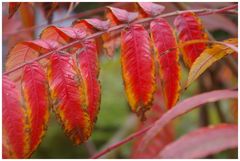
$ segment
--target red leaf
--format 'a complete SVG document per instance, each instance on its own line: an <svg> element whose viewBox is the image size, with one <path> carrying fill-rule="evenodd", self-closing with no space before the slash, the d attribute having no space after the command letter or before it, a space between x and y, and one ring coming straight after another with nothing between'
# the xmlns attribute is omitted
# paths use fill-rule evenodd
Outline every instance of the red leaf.
<svg viewBox="0 0 240 161"><path fill-rule="evenodd" d="M9 2L9 14L8 19L10 19L16 12L20 6L21 4L21 2Z"/></svg>
<svg viewBox="0 0 240 161"><path fill-rule="evenodd" d="M165 147L159 154L160 159L161 158L179 158L177 159L189 158L193 159L198 158L203 158L208 156L209 155L217 153L230 148L236 148L238 145L238 127L237 125L227 124L222 124L218 125L202 128L191 132L181 137L181 138Z"/></svg>
<svg viewBox="0 0 240 161"><path fill-rule="evenodd" d="M6 70L9 70L27 61L29 61L33 59L38 57L40 55L55 49L59 47L59 44L56 42L48 40L33 40L35 41L30 41L22 42L17 44L12 48L8 54L6 64ZM22 72L22 69L19 70L11 74L10 77L11 78L14 80L19 80L20 77ZM44 61L43 59L42 63Z"/></svg>
<svg viewBox="0 0 240 161"><path fill-rule="evenodd" d="M140 12L143 17L148 17L152 16L150 17L156 16L162 13L165 9L165 7L161 5L150 2L138 2L137 5L139 6Z"/></svg>
<svg viewBox="0 0 240 161"><path fill-rule="evenodd" d="M29 121L30 129L30 135L29 144L30 152L28 155L30 156L33 151L37 148L40 143L42 138L45 133L49 116L49 111L48 106L49 108L48 92L47 79L43 69L42 68L36 61L35 63L31 64L25 66L23 73L22 82L22 89L25 101L26 108Z"/></svg>
<svg viewBox="0 0 240 161"><path fill-rule="evenodd" d="M86 36L86 32L83 30L78 28L68 27L62 27L50 26L46 28L41 32L40 38L44 40L53 40L58 42L62 44L64 44L71 41L71 40L78 39L82 39Z"/></svg>
<svg viewBox="0 0 240 161"><path fill-rule="evenodd" d="M129 12L125 10L113 7L108 6L107 9L107 15L106 15L108 19L110 19L114 24L129 23L137 19L138 15L138 13L136 12Z"/></svg>
<svg viewBox="0 0 240 161"><path fill-rule="evenodd" d="M3 147L3 151L2 153L4 158L24 158L26 137L24 132L25 124L24 112L20 102L20 96L17 90L15 85L8 77L4 76L3 75L2 90L2 124L3 136L2 141Z"/></svg>
<svg viewBox="0 0 240 161"><path fill-rule="evenodd" d="M137 113L144 120L144 113L150 109L150 105L152 101L154 90L155 92L155 76L153 56L151 52L151 48L150 39L149 35L142 25L136 24L122 31L121 40L121 61L124 84L125 84L125 89L128 99L132 111Z"/></svg>
<svg viewBox="0 0 240 161"><path fill-rule="evenodd" d="M175 25L177 30L180 43L183 43L190 40L199 40L197 39L204 40L208 40L207 35L204 31L203 25L202 25L200 20L195 13L189 12L187 13L183 13L176 17L174 21L174 25ZM193 44L183 47L182 51L183 57L185 63L188 67L192 67L191 66L195 60L202 52L207 46L206 43L196 43L198 44Z"/></svg>
<svg viewBox="0 0 240 161"><path fill-rule="evenodd" d="M101 20L96 18L92 18L90 19L86 19L78 20L73 23L73 27L77 28L81 28L90 30L93 31L91 30L96 30L103 31L109 29L110 25L110 24L108 20L106 21Z"/></svg>
<svg viewBox="0 0 240 161"><path fill-rule="evenodd" d="M153 21L152 21L150 25L150 29L152 38L154 43L158 59L158 62L160 66L159 71L161 77L164 97L165 97L165 103L167 108L169 109L176 104L177 101L179 96L180 86L180 68L178 60L179 50L178 52L177 43L174 34L174 33L171 27L166 20L162 19L157 19Z"/></svg>
<svg viewBox="0 0 240 161"><path fill-rule="evenodd" d="M98 57L97 52L97 48L93 41L86 41L84 42L83 43L83 48L82 48L77 56L77 59L79 68L82 78L84 86L86 92L86 98L87 108L92 122L96 122L97 116L99 110L101 93L100 92L100 84L98 80L99 70Z"/></svg>
<svg viewBox="0 0 240 161"><path fill-rule="evenodd" d="M200 105L207 103L214 102L219 100L231 98L235 98L238 96L238 92L237 91L229 90L215 90L215 91L203 93L184 100L176 105L171 109L164 114L161 118L156 121L152 128L148 131L144 137L142 144L142 149L144 149L151 139L157 135L167 123L168 123L179 116L180 116L198 107L202 107Z"/></svg>
<svg viewBox="0 0 240 161"><path fill-rule="evenodd" d="M48 77L50 89L51 96L54 106L54 110L62 125L66 134L75 144L79 144L85 142L89 138L91 134L92 126L87 109L84 103L85 94L81 86L81 79L79 76L76 65L70 55L60 55L55 53L51 56L50 61L48 72Z"/></svg>

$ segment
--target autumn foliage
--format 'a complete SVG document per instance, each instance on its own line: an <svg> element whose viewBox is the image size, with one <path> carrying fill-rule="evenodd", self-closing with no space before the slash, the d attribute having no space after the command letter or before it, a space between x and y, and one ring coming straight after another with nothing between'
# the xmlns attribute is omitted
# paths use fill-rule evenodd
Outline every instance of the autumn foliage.
<svg viewBox="0 0 240 161"><path fill-rule="evenodd" d="M137 115L141 121L138 136L147 133L134 143L133 158L202 158L229 148L237 148L237 124L218 125L214 127L205 127L192 132L182 137L178 140L174 140L174 134L170 121L179 116L190 111L199 105L223 99L237 97L237 90L228 89L210 92L192 97L178 103L181 92L193 83L213 64L227 55L233 55L237 53L238 43L238 38L231 38L223 41L219 41L210 39L201 20L200 15L216 14L235 9L237 5L220 9L202 10L181 11L163 14L165 7L156 3L135 3L135 12L110 6L106 7L106 20L95 18L82 19L74 21L72 26L62 27L51 25L42 30L39 39L21 42L14 45L8 53L2 78L2 91L3 105L2 109L3 133L2 158L29 158L39 145L45 134L51 109L62 126L65 133L74 144L81 144L86 142L94 131L100 109L101 97L101 84L99 80L100 69L99 64L101 56L113 56L116 48L120 46L121 54L120 61L125 92L131 111ZM181 84L181 57L189 72L187 81ZM22 3L9 3L9 18L13 17ZM203 142L203 149L195 149L188 145ZM175 16L172 26L164 17ZM56 9L58 4L54 4L50 12L46 5L44 10L48 9L49 15ZM99 158L101 154L94 157ZM159 99L163 103L158 103Z"/></svg>

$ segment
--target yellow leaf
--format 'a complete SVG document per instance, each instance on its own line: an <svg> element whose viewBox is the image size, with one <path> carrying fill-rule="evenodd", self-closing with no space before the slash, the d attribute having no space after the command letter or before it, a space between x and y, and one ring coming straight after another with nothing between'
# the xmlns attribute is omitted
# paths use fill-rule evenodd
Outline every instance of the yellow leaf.
<svg viewBox="0 0 240 161"><path fill-rule="evenodd" d="M223 42L229 45L217 44L212 45L212 47L205 49L200 55L194 62L190 70L188 78L186 87L187 87L195 80L208 68L214 63L219 60L225 56L229 54L233 54L235 51L231 48L228 46L231 45L237 46L238 42L238 40L237 38L234 38L226 40Z"/></svg>

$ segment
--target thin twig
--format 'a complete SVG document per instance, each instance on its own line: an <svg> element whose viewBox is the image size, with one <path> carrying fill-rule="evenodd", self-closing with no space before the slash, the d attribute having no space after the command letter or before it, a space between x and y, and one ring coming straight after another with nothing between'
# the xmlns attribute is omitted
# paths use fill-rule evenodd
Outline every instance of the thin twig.
<svg viewBox="0 0 240 161"><path fill-rule="evenodd" d="M150 129L153 125L153 124L149 126L135 133L134 133L123 140L114 144L111 146L110 146L102 151L101 151L92 157L90 158L92 159L96 159L113 150L116 148L117 148L122 145L142 135Z"/></svg>
<svg viewBox="0 0 240 161"><path fill-rule="evenodd" d="M122 24L112 27L105 31L101 31L88 36L82 40L76 40L57 49L49 52L39 57L26 62L10 70L3 73L5 75L7 75L25 66L26 65L42 59L49 56L53 53L60 50L64 50L81 42L82 41L90 39L96 38L106 33L122 29L130 25L128 24ZM220 11L222 12L222 9L213 9L214 10L210 12L208 11L212 9L197 9L195 10L177 11L164 14L159 15L154 17L141 19L135 21L131 23L134 24L139 24L149 22L157 18L164 18L178 15L184 13L189 12L193 12L197 14L207 12L210 14L217 13ZM233 5L234 6L236 7L237 6ZM232 8L233 7L229 8L232 9Z"/></svg>

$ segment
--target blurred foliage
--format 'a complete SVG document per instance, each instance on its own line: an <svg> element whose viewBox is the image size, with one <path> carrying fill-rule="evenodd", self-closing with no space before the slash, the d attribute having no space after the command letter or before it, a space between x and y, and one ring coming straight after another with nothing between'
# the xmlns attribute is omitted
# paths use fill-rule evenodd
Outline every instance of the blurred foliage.
<svg viewBox="0 0 240 161"><path fill-rule="evenodd" d="M105 55L100 57L100 64L101 68L100 73L100 77L102 93L100 111L96 125L92 135L91 139L97 150L98 150L107 143L122 126L127 117L129 116L130 112L124 91L124 87L122 82L120 60L120 49L118 49L113 58L109 58ZM57 121L53 113L51 113L48 129L44 138L38 149L36 151L32 156L32 158L83 158L89 158L90 156L85 144L77 146L72 144L72 142L65 136L61 127ZM199 127L199 120L201 120L199 113L200 109L197 109L175 120L174 123L176 138L178 138L184 134ZM76 14L88 10L111 4L109 3L98 3L80 2L80 4L74 11ZM181 94L180 101L199 93L198 83L196 80L187 90L183 90ZM131 141L117 149L116 158L128 158L131 152ZM212 108L213 104L208 104L208 109L210 120L210 124L215 124L219 123L219 118L215 108ZM223 112L228 122L233 122L229 106L229 101L221 101L220 104ZM237 149L233 150L228 150L213 156L216 158L237 158ZM221 30L216 30L210 33L218 40L222 40L231 37L231 35L225 31ZM186 81L188 73L188 69L183 65L181 59L181 68L182 72L181 77L181 85L183 86ZM233 17L233 21L237 24L237 20ZM94 15L90 17L96 16Z"/></svg>

